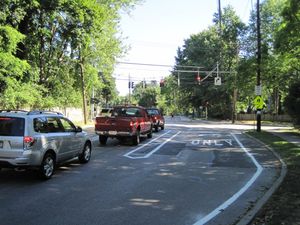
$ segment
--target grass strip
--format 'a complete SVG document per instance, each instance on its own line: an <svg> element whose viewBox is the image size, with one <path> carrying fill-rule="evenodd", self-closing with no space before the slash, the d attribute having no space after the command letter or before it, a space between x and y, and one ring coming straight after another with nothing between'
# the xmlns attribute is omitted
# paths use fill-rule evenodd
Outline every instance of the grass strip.
<svg viewBox="0 0 300 225"><path fill-rule="evenodd" d="M269 225L274 225L285 224L289 225L300 224L300 147L281 138L277 136L267 132L257 132L251 131L246 133L258 139L270 147L279 154L286 164L287 166L287 172L286 176L284 180L276 192L272 196L259 212L252 222L251 224L254 225L262 224Z"/></svg>

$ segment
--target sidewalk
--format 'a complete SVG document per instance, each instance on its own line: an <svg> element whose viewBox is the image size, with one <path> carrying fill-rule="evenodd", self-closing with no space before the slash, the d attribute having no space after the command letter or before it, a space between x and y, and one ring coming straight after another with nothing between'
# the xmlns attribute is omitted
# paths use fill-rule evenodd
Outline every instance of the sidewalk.
<svg viewBox="0 0 300 225"><path fill-rule="evenodd" d="M285 140L296 145L300 147L300 135L296 135L291 132L287 131L288 130L283 130L279 129L277 130L267 131L269 132L280 137Z"/></svg>
<svg viewBox="0 0 300 225"><path fill-rule="evenodd" d="M273 124L262 124L261 129L262 131L266 131L278 136L283 139L300 147L300 132L299 135L295 134L295 130L291 124L284 124L286 125L280 124L275 123ZM237 124L246 124L241 121L237 121L236 125ZM250 125L254 125L252 126L256 127L255 122L254 123Z"/></svg>

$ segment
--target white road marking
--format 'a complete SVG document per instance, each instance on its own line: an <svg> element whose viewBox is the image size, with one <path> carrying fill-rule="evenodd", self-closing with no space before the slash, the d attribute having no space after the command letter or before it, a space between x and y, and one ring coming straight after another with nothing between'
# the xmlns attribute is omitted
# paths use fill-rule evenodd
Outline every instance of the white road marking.
<svg viewBox="0 0 300 225"><path fill-rule="evenodd" d="M162 137L171 132L171 130L170 130L165 133L161 135L154 139L153 139L145 144L142 145L127 153L122 156L124 156L132 159L139 158L137 157L133 157L129 155L133 153L134 153L139 150L145 147L146 146L147 146L151 143Z"/></svg>
<svg viewBox="0 0 300 225"><path fill-rule="evenodd" d="M194 145L201 145L199 144L206 146L204 145L212 146L210 145L219 146L223 146L222 142L224 142L230 145L231 147L232 145L232 140L230 139L216 139L212 140L208 139L203 139L205 140L192 140L191 144Z"/></svg>
<svg viewBox="0 0 300 225"><path fill-rule="evenodd" d="M145 158L147 158L151 156L151 155L157 151L162 147L168 142L170 141L180 133L182 132L180 131L178 131L178 132L168 139L158 146L153 150L146 155Z"/></svg>
<svg viewBox="0 0 300 225"><path fill-rule="evenodd" d="M223 203L211 212L195 223L192 225L202 225L206 223L215 217L220 213L223 211L239 198L242 194L248 190L248 189L255 181L260 175L263 169L262 167L257 161L252 154L248 152L248 151L238 139L235 135L236 134L231 133L231 134L243 150L251 159L257 168L256 172L255 173L249 181L236 193L230 198Z"/></svg>

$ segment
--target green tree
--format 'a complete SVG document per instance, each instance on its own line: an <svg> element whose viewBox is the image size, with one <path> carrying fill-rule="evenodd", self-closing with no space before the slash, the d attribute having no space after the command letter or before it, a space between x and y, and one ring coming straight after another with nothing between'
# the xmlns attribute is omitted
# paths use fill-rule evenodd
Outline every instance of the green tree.
<svg viewBox="0 0 300 225"><path fill-rule="evenodd" d="M135 100L140 106L147 107L157 106L157 101L159 94L159 89L157 86L153 85L147 85L147 87L146 88L144 82L139 82L141 83L136 84L132 95Z"/></svg>
<svg viewBox="0 0 300 225"><path fill-rule="evenodd" d="M286 89L288 80L285 75L282 69L282 62L275 50L274 39L282 20L281 13L285 0L267 0L260 4L261 26L261 42L262 48L261 55L262 53L261 70L261 80L263 93L262 94L264 99L268 102L268 106L271 112L277 114L280 112L280 99L288 89ZM244 102L244 105L248 104L249 108L252 104L252 100L254 97L254 89L257 79L256 80L257 63L256 59L257 47L257 14L256 9L251 12L249 24L247 28L247 36L242 41L242 53L238 71L239 77L245 81L239 84L242 86L239 97L240 102Z"/></svg>
<svg viewBox="0 0 300 225"><path fill-rule="evenodd" d="M5 108L20 108L25 105L29 105L33 104L34 100L34 95L38 95L38 89L33 84L33 80L28 80L24 74L30 69L29 64L25 61L14 56L16 52L18 43L24 39L24 36L15 29L10 26L0 26L0 94L1 96L0 101L0 105Z"/></svg>
<svg viewBox="0 0 300 225"><path fill-rule="evenodd" d="M298 127L300 126L300 81L299 81L295 83L290 87L289 92L285 100L285 105L287 109L288 113L293 119L294 124L297 128Z"/></svg>
<svg viewBox="0 0 300 225"><path fill-rule="evenodd" d="M232 100L231 96L235 86L234 81L237 68L238 49L240 37L244 32L245 26L237 16L232 7L227 6L222 14L222 28L220 32L219 27L218 14L216 14L214 20L215 24L207 29L195 35L186 40L182 49L178 49L173 75L176 79L180 76L179 98L177 104L185 106L185 110L199 111L201 106L206 106L206 102L209 102L210 116L222 118L230 118L232 111ZM216 74L218 64L220 69L228 72L219 74L223 81L223 86L214 86L214 78ZM201 76L202 80L200 86L196 80L197 75Z"/></svg>
<svg viewBox="0 0 300 225"><path fill-rule="evenodd" d="M36 86L39 93L31 107L48 108L56 106L76 106L80 105L82 95L82 104L86 111L88 100L87 96L91 96L92 90L96 90L96 93L101 93L105 92L105 96L111 98L115 96L115 85L106 85L98 75L99 71L103 72L113 84L113 80L111 76L115 62L116 57L122 53L123 48L120 37L118 34L118 29L120 18L120 13L124 10L130 10L138 0L85 0L71 1L59 0L55 1L49 0L42 1L34 0L2 0L0 7L0 26L9 26L16 30L23 35L22 41L17 43L17 49L14 55L21 60L27 61L32 68L23 76L27 78L26 82L32 81L35 85L31 85L32 87ZM104 87L105 91L97 91ZM42 96L43 101L39 100Z"/></svg>

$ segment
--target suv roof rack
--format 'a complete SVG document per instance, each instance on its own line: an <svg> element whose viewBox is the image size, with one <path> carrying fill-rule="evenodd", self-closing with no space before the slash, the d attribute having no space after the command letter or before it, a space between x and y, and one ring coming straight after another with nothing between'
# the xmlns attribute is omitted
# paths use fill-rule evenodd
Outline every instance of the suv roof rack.
<svg viewBox="0 0 300 225"><path fill-rule="evenodd" d="M64 115L60 112L53 111L41 110L35 110L28 112L27 115L31 115L44 114L51 114Z"/></svg>
<svg viewBox="0 0 300 225"><path fill-rule="evenodd" d="M0 113L5 112L9 112L7 113L11 112L16 113L21 112L25 112L23 113L27 112L28 114L28 111L24 110L17 110L19 109L15 110L11 110L7 109L5 110L0 110Z"/></svg>

